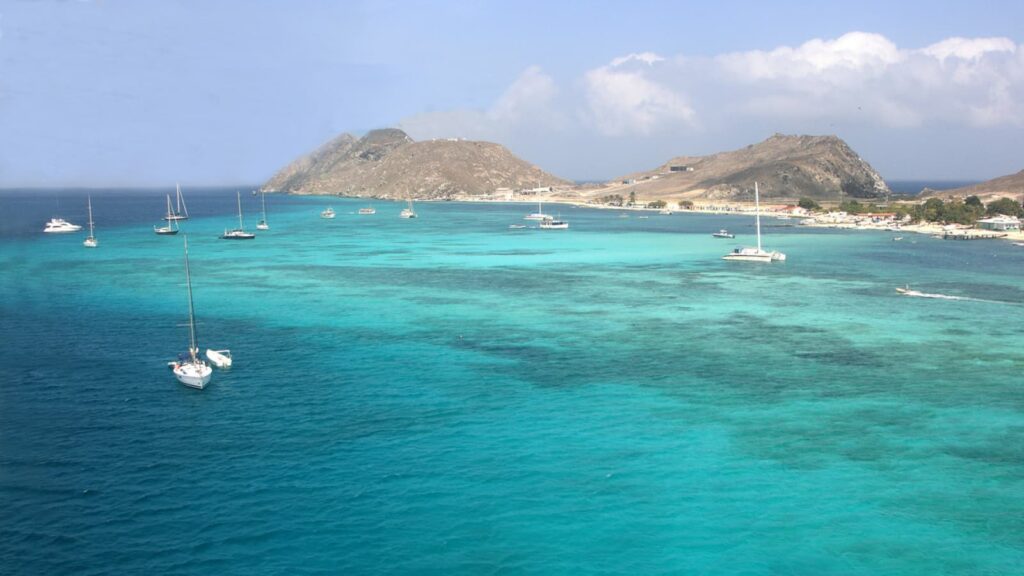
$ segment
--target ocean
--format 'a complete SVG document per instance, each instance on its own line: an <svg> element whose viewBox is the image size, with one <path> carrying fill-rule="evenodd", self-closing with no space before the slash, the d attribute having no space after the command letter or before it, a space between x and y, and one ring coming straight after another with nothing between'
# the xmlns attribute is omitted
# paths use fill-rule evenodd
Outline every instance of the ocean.
<svg viewBox="0 0 1024 576"><path fill-rule="evenodd" d="M83 248L84 233L53 236L40 231L52 215L85 225L85 190L7 191L0 193L0 569L5 574L519 574L1018 574L1024 571L1024 305L1024 249L1004 241L949 242L922 235L803 228L765 218L765 246L787 252L789 261L767 265L720 260L733 246L754 242L750 217L628 212L544 205L572 224L568 231L512 230L535 205L417 202L418 220L400 220L401 202L267 195L269 230L246 242L222 242L217 235L237 224L234 189L183 190L192 216L177 237L155 236L168 191L91 191L99 248ZM165 364L188 346L182 238L188 236L200 348L231 348L235 363L200 392L177 383ZM247 229L258 220L258 198L242 191ZM903 286L962 299L911 298L894 292ZM710 237L720 227L738 234L734 241ZM339 213L333 221L318 216L329 204ZM359 217L357 209L373 204L378 213Z"/></svg>

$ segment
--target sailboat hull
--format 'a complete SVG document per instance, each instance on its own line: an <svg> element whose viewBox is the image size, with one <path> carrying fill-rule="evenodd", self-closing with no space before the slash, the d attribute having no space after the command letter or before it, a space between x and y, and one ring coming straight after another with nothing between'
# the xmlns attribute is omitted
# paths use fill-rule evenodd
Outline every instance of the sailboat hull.
<svg viewBox="0 0 1024 576"><path fill-rule="evenodd" d="M212 368L204 363L199 362L195 363L189 362L182 362L173 366L173 371L176 378L181 384L192 388L203 389L210 380L212 373Z"/></svg>
<svg viewBox="0 0 1024 576"><path fill-rule="evenodd" d="M83 241L83 245L86 247L94 248L98 246L98 240L93 237L89 237Z"/></svg>

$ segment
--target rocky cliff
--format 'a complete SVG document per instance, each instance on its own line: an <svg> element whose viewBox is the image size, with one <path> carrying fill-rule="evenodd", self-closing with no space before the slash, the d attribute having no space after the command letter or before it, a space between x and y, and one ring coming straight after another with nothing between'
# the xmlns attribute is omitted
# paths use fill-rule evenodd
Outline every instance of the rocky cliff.
<svg viewBox="0 0 1024 576"><path fill-rule="evenodd" d="M500 188L516 189L568 185L566 181L547 173L517 157L500 144L452 139L415 142L399 129L373 130L358 140L349 134L341 135L310 154L291 163L271 178L262 188L268 191L279 191L303 194L334 194L397 199L408 198L426 199L449 198L489 194Z"/></svg>

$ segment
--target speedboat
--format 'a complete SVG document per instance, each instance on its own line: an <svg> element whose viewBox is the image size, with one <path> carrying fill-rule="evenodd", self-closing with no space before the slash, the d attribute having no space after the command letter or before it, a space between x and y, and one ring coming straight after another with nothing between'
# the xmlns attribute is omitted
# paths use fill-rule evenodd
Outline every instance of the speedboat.
<svg viewBox="0 0 1024 576"><path fill-rule="evenodd" d="M712 236L718 238L735 238L735 234L729 233L726 229L722 229L717 232L713 233Z"/></svg>
<svg viewBox="0 0 1024 576"><path fill-rule="evenodd" d="M321 218L327 219L331 219L335 218L336 214L335 213L331 207L328 207L328 208L322 211L321 214Z"/></svg>
<svg viewBox="0 0 1024 576"><path fill-rule="evenodd" d="M44 230L45 233L67 233L81 231L82 226L73 224L61 218L55 218L50 219L46 224Z"/></svg>
<svg viewBox="0 0 1024 576"><path fill-rule="evenodd" d="M515 224L511 224L507 227L510 229L525 229L527 225Z"/></svg>
<svg viewBox="0 0 1024 576"><path fill-rule="evenodd" d="M207 349L205 353L206 358L215 366L219 368L230 368L232 365L232 358L230 350L219 350Z"/></svg>
<svg viewBox="0 0 1024 576"><path fill-rule="evenodd" d="M569 229L569 222L560 220L549 217L549 218L542 220L539 225L539 229Z"/></svg>
<svg viewBox="0 0 1024 576"><path fill-rule="evenodd" d="M366 207L368 208L361 208L358 210L358 214L361 215L372 215L376 213L375 209L371 207Z"/></svg>
<svg viewBox="0 0 1024 576"><path fill-rule="evenodd" d="M896 236L891 239L894 241L902 241L903 239L903 237L901 236Z"/></svg>

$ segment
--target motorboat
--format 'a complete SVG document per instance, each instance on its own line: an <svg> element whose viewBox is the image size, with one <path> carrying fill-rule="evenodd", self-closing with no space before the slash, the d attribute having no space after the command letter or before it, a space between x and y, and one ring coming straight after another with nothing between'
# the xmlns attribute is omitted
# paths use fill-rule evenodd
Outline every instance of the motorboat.
<svg viewBox="0 0 1024 576"><path fill-rule="evenodd" d="M44 233L68 233L80 231L82 226L73 224L61 218L54 217L47 222L44 228Z"/></svg>
<svg viewBox="0 0 1024 576"><path fill-rule="evenodd" d="M904 237L900 236L896 236L892 238L892 241L902 241Z"/></svg>
<svg viewBox="0 0 1024 576"><path fill-rule="evenodd" d="M327 208L320 213L321 218L328 219L334 219L336 215L334 210L330 207Z"/></svg>
<svg viewBox="0 0 1024 576"><path fill-rule="evenodd" d="M186 278L188 297L189 319L189 331L190 339L188 353L179 355L178 360L170 362L169 365L178 381L184 385L192 388L203 389L210 380L212 373L212 368L197 355L199 351L196 338L194 309L188 255L187 240L186 236L184 245Z"/></svg>
<svg viewBox="0 0 1024 576"><path fill-rule="evenodd" d="M361 215L372 215L376 213L376 210L372 207L367 207L365 208L361 208L358 210L358 214Z"/></svg>
<svg viewBox="0 0 1024 576"><path fill-rule="evenodd" d="M239 227L231 230L225 230L222 236L220 236L221 239L236 240L242 240L253 239L257 236L253 233L246 232L244 228L240 200L240 192L236 192L238 205L239 223Z"/></svg>
<svg viewBox="0 0 1024 576"><path fill-rule="evenodd" d="M767 251L762 248L760 218L758 185L755 180L755 215L757 247L743 247L734 249L731 253L725 255L721 258L727 260L740 261L761 262L786 261L786 254L776 251Z"/></svg>
<svg viewBox="0 0 1024 576"><path fill-rule="evenodd" d="M417 218L417 214L413 209L411 198L408 202L408 206L400 212L400 217L408 219L413 218Z"/></svg>
<svg viewBox="0 0 1024 576"><path fill-rule="evenodd" d="M518 224L511 224L507 227L510 229L524 229L528 227L526 225Z"/></svg>
<svg viewBox="0 0 1024 576"><path fill-rule="evenodd" d="M225 349L223 350L206 349L205 355L208 361L218 368L230 368L232 365L232 358L230 350Z"/></svg>
<svg viewBox="0 0 1024 576"><path fill-rule="evenodd" d="M569 222L549 217L541 221L539 225L539 229L560 230L569 228Z"/></svg>
<svg viewBox="0 0 1024 576"><path fill-rule="evenodd" d="M662 215L672 215L673 213L670 209L666 208L662 208L664 209L659 210L659 214Z"/></svg>
<svg viewBox="0 0 1024 576"><path fill-rule="evenodd" d="M719 231L712 234L713 237L720 238L735 238L735 234L730 233L725 229L720 229Z"/></svg>
<svg viewBox="0 0 1024 576"><path fill-rule="evenodd" d="M171 217L174 215L172 209L169 195L167 195L167 214L164 218L168 222L162 226L154 226L154 232L158 235L175 235L178 233L179 229L177 222L180 219Z"/></svg>
<svg viewBox="0 0 1024 576"><path fill-rule="evenodd" d="M83 245L86 247L94 248L98 246L98 241L95 237L94 232L94 225L91 204L91 195L88 198L89 231L89 236L83 241Z"/></svg>

